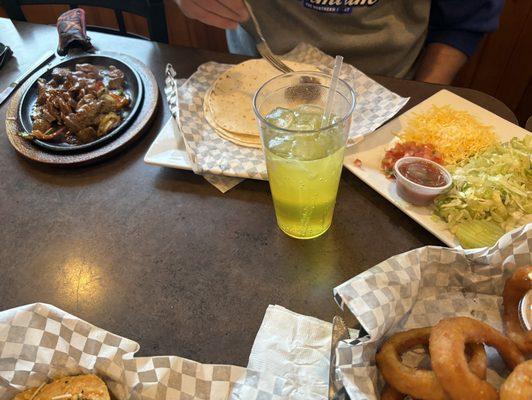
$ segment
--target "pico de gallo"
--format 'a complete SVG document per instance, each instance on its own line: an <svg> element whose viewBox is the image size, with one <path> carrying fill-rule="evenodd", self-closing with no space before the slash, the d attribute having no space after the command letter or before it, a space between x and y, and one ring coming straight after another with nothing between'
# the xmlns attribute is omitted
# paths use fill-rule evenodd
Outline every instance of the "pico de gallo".
<svg viewBox="0 0 532 400"><path fill-rule="evenodd" d="M387 151L381 163L381 167L387 177L392 179L393 175L393 169L396 162L403 157L419 157L433 161L441 165L444 164L443 156L438 152L435 149L431 144L423 144L412 142L405 142L401 143L398 143L391 149Z"/></svg>

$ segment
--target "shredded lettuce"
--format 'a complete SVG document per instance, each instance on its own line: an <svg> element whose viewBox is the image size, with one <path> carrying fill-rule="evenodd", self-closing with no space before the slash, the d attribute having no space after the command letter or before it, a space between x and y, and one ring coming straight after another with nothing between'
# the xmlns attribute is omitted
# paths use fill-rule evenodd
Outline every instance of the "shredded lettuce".
<svg viewBox="0 0 532 400"><path fill-rule="evenodd" d="M460 224L470 220L483 221L491 221L497 224L506 231L531 220L532 208L532 172L531 168L532 146L532 135L528 134L522 139L513 138L510 142L495 145L480 153L449 168L453 178L453 185L450 191L435 200L435 214L446 222L450 230L455 234Z"/></svg>

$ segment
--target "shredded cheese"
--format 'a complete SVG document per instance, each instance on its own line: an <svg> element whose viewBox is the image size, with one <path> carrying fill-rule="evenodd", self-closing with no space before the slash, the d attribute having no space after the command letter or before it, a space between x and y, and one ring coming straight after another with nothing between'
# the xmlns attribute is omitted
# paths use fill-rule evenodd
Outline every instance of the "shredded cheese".
<svg viewBox="0 0 532 400"><path fill-rule="evenodd" d="M468 112L457 110L447 105L442 107L432 106L429 111L417 114L409 120L405 129L396 135L403 141L411 141L424 144L432 144L437 152L442 154L445 164L452 165L472 156L498 142L492 126L482 124Z"/></svg>

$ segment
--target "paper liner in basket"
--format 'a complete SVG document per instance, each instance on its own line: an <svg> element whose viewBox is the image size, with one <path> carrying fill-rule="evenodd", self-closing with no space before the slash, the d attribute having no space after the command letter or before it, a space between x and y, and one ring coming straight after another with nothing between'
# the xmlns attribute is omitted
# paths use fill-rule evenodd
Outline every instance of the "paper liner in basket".
<svg viewBox="0 0 532 400"><path fill-rule="evenodd" d="M532 223L505 234L493 248L470 251L430 246L414 250L392 257L355 277L334 289L335 298L342 308L346 305L369 335L350 342L343 342L337 351L339 361L337 370L351 398L377 400L382 386L375 364L375 354L383 340L398 331L435 324L442 318L457 316L466 316L483 321L502 332L502 293L505 282L517 268L531 264L532 236ZM497 386L501 383L506 372L503 364L496 352L489 350L490 369L488 373L488 381Z"/></svg>
<svg viewBox="0 0 532 400"><path fill-rule="evenodd" d="M176 356L134 357L134 353L139 350L139 345L133 341L108 332L48 304L36 303L1 312L0 317L0 400L11 400L19 391L32 387L36 387L50 379L68 375L95 373L103 378L116 399L176 400L207 399L213 400L242 399L265 399L274 400L285 398L285 394L293 389L285 379L235 366L202 364Z"/></svg>

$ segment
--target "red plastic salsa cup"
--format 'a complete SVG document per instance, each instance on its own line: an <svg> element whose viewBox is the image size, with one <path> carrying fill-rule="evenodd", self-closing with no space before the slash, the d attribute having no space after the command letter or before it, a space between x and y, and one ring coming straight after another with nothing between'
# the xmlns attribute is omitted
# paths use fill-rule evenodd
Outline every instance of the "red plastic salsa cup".
<svg viewBox="0 0 532 400"><path fill-rule="evenodd" d="M397 192L401 198L414 205L423 206L431 204L437 196L443 193L449 189L452 183L452 179L451 175L444 167L433 161L419 157L403 157L396 162L394 166L394 174L396 178Z"/></svg>

